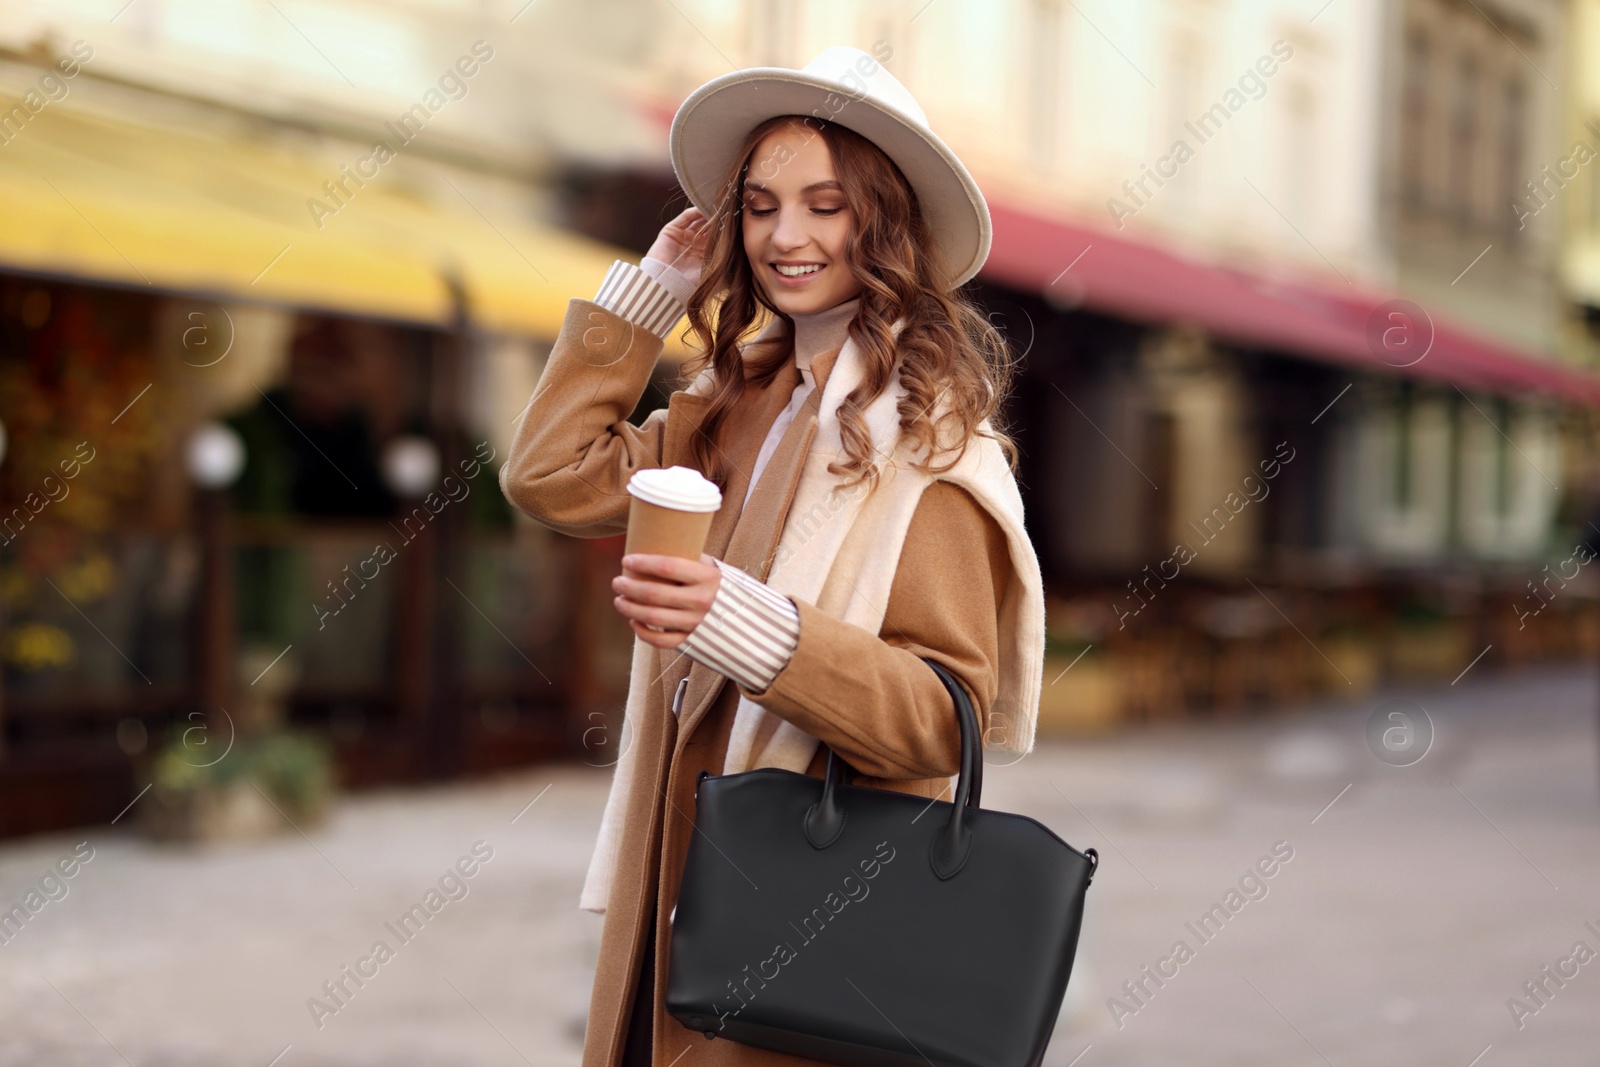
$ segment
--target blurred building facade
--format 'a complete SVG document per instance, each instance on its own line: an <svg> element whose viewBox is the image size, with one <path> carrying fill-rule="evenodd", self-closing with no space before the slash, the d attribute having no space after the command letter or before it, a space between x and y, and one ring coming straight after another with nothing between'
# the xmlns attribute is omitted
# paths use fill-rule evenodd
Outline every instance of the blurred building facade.
<svg viewBox="0 0 1600 1067"><path fill-rule="evenodd" d="M563 229L554 172L576 160L625 163L630 117L581 68L563 69L563 37L523 32L518 5L257 3L226 5L143 0L128 5L0 3L0 184L8 210L0 235L0 414L10 446L1 469L4 700L0 707L0 834L116 816L149 779L149 761L174 733L224 749L236 732L268 726L309 728L328 738L347 784L449 775L580 751L593 763L615 758L616 731L588 728L587 707L611 704L607 679L626 676L627 629L582 589L612 574L611 547L571 543L511 513L495 474L571 294L590 293L619 249Z"/></svg>
<svg viewBox="0 0 1600 1067"><path fill-rule="evenodd" d="M139 762L165 728L276 692L282 717L332 737L351 782L458 773L565 751L613 761L629 636L596 590L614 570L619 545L557 538L504 506L493 476L570 296L591 294L613 256L637 257L684 202L665 155L677 102L706 79L746 64L802 65L828 45L852 43L882 57L981 181L996 223L995 251L973 290L1014 342L1021 377L1007 414L1025 455L1020 477L1050 594L1046 729L1364 691L1383 675L1450 677L1467 665L1577 654L1600 643L1577 552L1595 502L1600 189L1578 143L1600 149L1595 0L1338 0L1334 3L1014 0L488 0L0 3L0 186L13 209L0 236L0 411L10 444L0 477L9 524L0 559L6 621L0 833L114 814L135 792ZM677 339L635 418L664 402L685 346Z"/></svg>

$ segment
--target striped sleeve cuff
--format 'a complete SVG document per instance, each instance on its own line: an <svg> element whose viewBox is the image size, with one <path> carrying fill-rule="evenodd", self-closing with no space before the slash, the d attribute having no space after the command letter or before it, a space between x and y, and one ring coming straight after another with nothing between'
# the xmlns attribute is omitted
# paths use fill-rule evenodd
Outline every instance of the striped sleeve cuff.
<svg viewBox="0 0 1600 1067"><path fill-rule="evenodd" d="M706 617L679 646L686 655L733 680L751 694L765 691L790 659L798 642L799 620L797 609L787 598L740 569L716 560L722 579Z"/></svg>
<svg viewBox="0 0 1600 1067"><path fill-rule="evenodd" d="M679 303L687 306L696 286L696 281L678 269L674 265L646 255L640 262L641 270L655 280L670 292Z"/></svg>
<svg viewBox="0 0 1600 1067"><path fill-rule="evenodd" d="M640 267L619 259L614 262L608 271L593 302L661 338L665 338L686 311L686 306L674 297L673 292L645 273Z"/></svg>

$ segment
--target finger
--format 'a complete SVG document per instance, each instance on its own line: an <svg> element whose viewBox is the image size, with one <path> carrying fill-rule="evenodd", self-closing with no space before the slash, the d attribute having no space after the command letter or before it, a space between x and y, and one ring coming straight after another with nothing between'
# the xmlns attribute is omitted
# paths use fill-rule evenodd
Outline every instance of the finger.
<svg viewBox="0 0 1600 1067"><path fill-rule="evenodd" d="M625 555L622 561L623 567L632 572L682 583L706 580L704 564L697 560L688 560L675 556L645 553Z"/></svg>
<svg viewBox="0 0 1600 1067"><path fill-rule="evenodd" d="M617 610L627 618L643 623L648 623L669 631L675 631L686 634L698 624L700 617L691 612L639 603L627 597L616 596L613 602Z"/></svg>
<svg viewBox="0 0 1600 1067"><path fill-rule="evenodd" d="M647 643L659 647L659 639L664 634L632 619L627 620L631 630L641 639Z"/></svg>
<svg viewBox="0 0 1600 1067"><path fill-rule="evenodd" d="M634 633L648 644L655 647L669 650L677 648L686 638L686 634L669 632L660 632L651 630L635 620L629 620L629 624Z"/></svg>
<svg viewBox="0 0 1600 1067"><path fill-rule="evenodd" d="M621 575L613 579L613 591L641 604L690 611L703 611L708 609L712 593L709 586L699 583L683 585Z"/></svg>
<svg viewBox="0 0 1600 1067"><path fill-rule="evenodd" d="M706 587L681 587L647 583L645 588L619 584L615 586L614 595L637 607L672 612L691 619L699 619L709 612L710 603L715 593Z"/></svg>
<svg viewBox="0 0 1600 1067"><path fill-rule="evenodd" d="M642 604L629 598L618 598L617 609L626 617L649 623L661 629L687 633L695 629L702 617L696 612L658 606Z"/></svg>

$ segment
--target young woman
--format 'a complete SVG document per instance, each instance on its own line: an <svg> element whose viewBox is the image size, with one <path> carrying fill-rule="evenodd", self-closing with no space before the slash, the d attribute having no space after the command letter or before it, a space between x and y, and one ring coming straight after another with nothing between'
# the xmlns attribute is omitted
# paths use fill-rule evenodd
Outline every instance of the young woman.
<svg viewBox="0 0 1600 1067"><path fill-rule="evenodd" d="M686 100L672 126L673 163L695 206L667 223L639 268L618 260L593 300L574 299L500 475L508 500L543 524L579 536L611 535L626 529L629 477L642 467L690 466L718 484L724 496L700 561L645 554L626 556L613 601L636 635L627 708L628 742L620 757L579 907L606 915L587 1025L583 1064L799 1064L799 1058L692 1033L663 1011L671 920L693 824L695 777L776 765L821 777L829 747L855 769L857 784L947 798L959 763L959 727L948 696L923 655L945 664L971 693L987 747L1031 751L1043 653L1043 594L1013 475L1015 448L991 423L1009 383L1005 343L957 287L976 274L989 248L989 212L970 174L929 129L917 102L865 51L833 47L800 71L758 67L708 82ZM668 335L685 312L703 354L684 368L694 380L636 426L628 423Z"/></svg>

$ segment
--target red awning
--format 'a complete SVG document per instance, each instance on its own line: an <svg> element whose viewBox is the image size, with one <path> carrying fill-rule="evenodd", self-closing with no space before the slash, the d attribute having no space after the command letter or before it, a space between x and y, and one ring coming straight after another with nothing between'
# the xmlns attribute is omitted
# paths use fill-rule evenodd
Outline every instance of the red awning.
<svg viewBox="0 0 1600 1067"><path fill-rule="evenodd" d="M1543 393L1588 406L1600 406L1600 376L1518 349L1444 321L1418 307L1421 317L1402 308L1379 310L1396 298L1358 290L1354 285L1331 288L1297 280L1272 278L1201 262L1105 231L1067 223L990 201L995 241L980 278L1017 289L1045 294L1067 304L1146 323L1198 325L1223 340L1245 346L1272 349L1364 370L1405 374L1501 394Z"/></svg>

